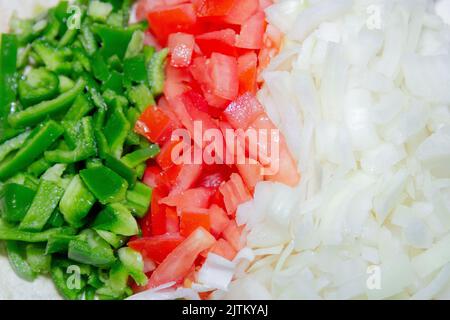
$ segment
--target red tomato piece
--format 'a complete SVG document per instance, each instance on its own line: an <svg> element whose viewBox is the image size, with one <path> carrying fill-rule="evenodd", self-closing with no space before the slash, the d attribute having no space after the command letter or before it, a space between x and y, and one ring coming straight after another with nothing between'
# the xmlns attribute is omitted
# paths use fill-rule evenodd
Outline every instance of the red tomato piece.
<svg viewBox="0 0 450 320"><path fill-rule="evenodd" d="M239 94L243 94L247 92L254 94L256 94L257 88L257 68L258 58L255 52L250 52L243 55L238 58L238 66L239 88Z"/></svg>
<svg viewBox="0 0 450 320"><path fill-rule="evenodd" d="M149 259L157 263L161 263L176 247L182 243L185 238L178 234L166 234L158 236L140 238L136 240L130 241L128 244L129 247L141 253L144 257Z"/></svg>
<svg viewBox="0 0 450 320"><path fill-rule="evenodd" d="M265 175L265 180L270 181L274 181L286 184L293 187L297 185L301 178L297 168L296 162L287 147L283 145L280 149L279 159L274 161L276 162L279 161L275 167L275 174Z"/></svg>
<svg viewBox="0 0 450 320"><path fill-rule="evenodd" d="M172 154L174 150L178 150L179 148L175 149L176 147L182 143L182 142L178 141L174 141L170 140L171 141L166 142L161 148L160 152L156 158L156 161L160 167L164 170L168 169L174 165L173 158L174 155ZM144 178L145 180L145 176L144 174Z"/></svg>
<svg viewBox="0 0 450 320"><path fill-rule="evenodd" d="M166 229L167 233L173 234L175 233L179 233L179 218L175 208L167 207L166 210Z"/></svg>
<svg viewBox="0 0 450 320"><path fill-rule="evenodd" d="M190 65L195 44L195 39L193 35L179 32L181 33L176 33L170 34L168 41L168 45L171 56L170 64L174 67L186 67Z"/></svg>
<svg viewBox="0 0 450 320"><path fill-rule="evenodd" d="M205 188L196 188L190 189L177 194L172 194L160 200L158 203L176 207L179 212L183 211L184 209L195 208L207 208L209 205L209 200L214 192L209 189Z"/></svg>
<svg viewBox="0 0 450 320"><path fill-rule="evenodd" d="M207 209L198 208L200 209L193 209L185 210L181 213L180 220L180 234L186 237L188 236L199 227L202 227L209 232L210 228L210 217Z"/></svg>
<svg viewBox="0 0 450 320"><path fill-rule="evenodd" d="M209 252L216 254L230 261L232 261L235 257L237 253L237 252L227 241L223 239L219 239L213 246L210 250Z"/></svg>
<svg viewBox="0 0 450 320"><path fill-rule="evenodd" d="M253 191L257 183L262 181L264 180L263 171L263 167L256 161L250 159L246 159L246 162L243 164L236 164L238 171L246 185L249 190ZM250 161L255 161L253 162Z"/></svg>
<svg viewBox="0 0 450 320"><path fill-rule="evenodd" d="M264 12L257 12L245 22L242 26L241 31L237 38L236 45L237 47L247 49L261 49L263 45L263 38L266 25Z"/></svg>
<svg viewBox="0 0 450 320"><path fill-rule="evenodd" d="M249 93L247 93L242 95L237 99L228 105L228 106L224 112L225 119L230 123L233 128L246 130L255 120L259 116L265 113L264 109L258 101L255 96Z"/></svg>
<svg viewBox="0 0 450 320"><path fill-rule="evenodd" d="M149 11L147 16L150 28L161 44L165 47L169 35L176 32L183 32L190 33L195 32L195 30L197 19L196 13L192 4L189 3L185 4L181 4L170 6L156 7Z"/></svg>
<svg viewBox="0 0 450 320"><path fill-rule="evenodd" d="M166 232L166 206L160 203L162 199L166 196L166 192L158 187L154 189L153 188L151 206L151 228L153 236L165 234Z"/></svg>
<svg viewBox="0 0 450 320"><path fill-rule="evenodd" d="M222 29L224 30L215 31L206 33L196 36L196 42L199 47L204 55L209 57L214 52L222 53L226 55L235 56L237 53L235 46L236 38L236 32L231 29Z"/></svg>
<svg viewBox="0 0 450 320"><path fill-rule="evenodd" d="M147 288L153 288L172 281L180 282L188 274L199 254L203 251L212 247L216 241L214 237L207 231L203 227L198 228L187 238L171 252L152 274L148 283Z"/></svg>
<svg viewBox="0 0 450 320"><path fill-rule="evenodd" d="M161 170L158 166L154 165L148 165L146 169L142 180L144 184L145 184L152 188L156 188L160 181L161 174Z"/></svg>
<svg viewBox="0 0 450 320"><path fill-rule="evenodd" d="M197 12L198 17L213 17L224 16L228 14L233 7L235 3L243 0L194 0L194 2Z"/></svg>
<svg viewBox="0 0 450 320"><path fill-rule="evenodd" d="M235 1L234 5L228 13L224 18L224 21L231 24L236 24L241 25L245 23L258 9L259 5L259 0L242 0L240 1Z"/></svg>
<svg viewBox="0 0 450 320"><path fill-rule="evenodd" d="M144 237L148 237L152 236L151 221L152 217L151 214L151 210L149 209L147 213L144 217L139 220L139 225L141 229L143 238Z"/></svg>
<svg viewBox="0 0 450 320"><path fill-rule="evenodd" d="M225 211L220 207L217 205L213 205L209 208L210 224L211 232L215 237L219 237L223 231L228 225L230 220L227 215Z"/></svg>
<svg viewBox="0 0 450 320"><path fill-rule="evenodd" d="M135 125L135 131L148 139L152 142L161 144L168 140L175 126L171 119L165 111L155 106L150 106L144 111L138 120Z"/></svg>
<svg viewBox="0 0 450 320"><path fill-rule="evenodd" d="M218 53L213 53L210 60L211 74L213 93L218 96L225 99L233 100L237 97L239 88L238 73L237 60L236 58Z"/></svg>
<svg viewBox="0 0 450 320"><path fill-rule="evenodd" d="M243 236L242 235L243 226L239 227L237 225L235 221L231 220L230 222L223 232L223 237L236 251L240 251L241 249L245 247L245 240Z"/></svg>
<svg viewBox="0 0 450 320"><path fill-rule="evenodd" d="M185 164L180 166L181 167L177 174L176 178L171 180L171 190L170 195L175 195L187 190L196 183L196 182L201 175L202 169L202 164Z"/></svg>
<svg viewBox="0 0 450 320"><path fill-rule="evenodd" d="M163 0L140 0L137 2L136 9L136 17L138 21L143 20L145 19L148 12L149 11L155 8L166 5L165 1Z"/></svg>
<svg viewBox="0 0 450 320"><path fill-rule="evenodd" d="M236 210L239 205L248 201L251 200L251 196L248 190L244 184L239 174L233 173L230 177L229 181L221 185L219 189L223 196L226 209L228 214L230 215L234 214Z"/></svg>

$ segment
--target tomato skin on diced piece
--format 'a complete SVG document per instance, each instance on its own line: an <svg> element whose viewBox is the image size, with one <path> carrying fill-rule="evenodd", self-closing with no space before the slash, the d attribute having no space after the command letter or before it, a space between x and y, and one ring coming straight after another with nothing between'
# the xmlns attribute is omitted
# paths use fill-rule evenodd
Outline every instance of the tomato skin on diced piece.
<svg viewBox="0 0 450 320"><path fill-rule="evenodd" d="M243 0L239 1L235 1L234 6L230 10L226 16L224 17L224 21L231 24L242 25L258 10L259 6L259 0Z"/></svg>
<svg viewBox="0 0 450 320"><path fill-rule="evenodd" d="M167 43L168 38L170 34L178 32L195 33L196 28L197 16L193 5L189 3L175 5L158 7L154 8L148 12L147 16L150 29L164 47Z"/></svg>
<svg viewBox="0 0 450 320"><path fill-rule="evenodd" d="M146 287L149 288L154 288L165 283L173 281L180 282L189 272L193 266L195 261L200 253L212 247L216 241L214 237L207 231L203 228L199 227L187 238L175 248L153 272Z"/></svg>
<svg viewBox="0 0 450 320"><path fill-rule="evenodd" d="M256 98L255 96L249 93L245 93L238 98L234 101L230 103L224 112L224 116L234 129L247 129L260 115L265 114L265 110Z"/></svg>
<svg viewBox="0 0 450 320"><path fill-rule="evenodd" d="M260 182L264 180L263 170L263 166L255 160L247 158L244 164L236 164L237 169L243 180L245 184L250 191L253 191L256 185Z"/></svg>
<svg viewBox="0 0 450 320"><path fill-rule="evenodd" d="M237 51L235 47L236 39L236 32L231 29L222 29L224 30L214 31L202 34L196 36L196 42L202 52L205 56L210 57L213 52L221 53L225 55L235 56L237 55Z"/></svg>
<svg viewBox="0 0 450 320"><path fill-rule="evenodd" d="M145 237L130 241L128 244L129 247L139 252L146 258L151 260L156 263L160 263L181 243L182 243L185 238L178 234L166 234L158 236Z"/></svg>
<svg viewBox="0 0 450 320"><path fill-rule="evenodd" d="M228 225L230 221L229 216L228 218L227 214L222 208L217 205L213 204L209 209L210 223L211 232L216 238L220 237L222 233Z"/></svg>
<svg viewBox="0 0 450 320"><path fill-rule="evenodd" d="M166 210L166 232L169 234L178 234L180 231L180 220L177 212L176 209L171 207L167 207Z"/></svg>
<svg viewBox="0 0 450 320"><path fill-rule="evenodd" d="M243 226L237 226L236 222L233 220L231 220L228 225L223 232L223 237L236 251L240 251L245 245L245 240L243 236L242 235Z"/></svg>
<svg viewBox="0 0 450 320"><path fill-rule="evenodd" d="M189 209L186 209L182 211L180 218L180 234L186 237L188 236L199 227L203 227L205 230L210 231L210 216L207 209L197 208L193 208Z"/></svg>
<svg viewBox="0 0 450 320"><path fill-rule="evenodd" d="M239 88L238 73L237 58L229 56L218 53L212 53L210 63L211 71L211 75L213 91L214 94L222 98L229 100L233 100L237 97Z"/></svg>
<svg viewBox="0 0 450 320"><path fill-rule="evenodd" d="M248 201L251 200L251 195L241 178L238 174L234 173L230 177L229 181L221 185L219 189L222 194L224 198L225 206L228 214L233 215L239 205Z"/></svg>
<svg viewBox="0 0 450 320"><path fill-rule="evenodd" d="M160 203L163 198L167 195L165 190L160 188L155 188L152 193L152 201L150 207L151 213L150 211L151 217L151 232L153 236L161 235L166 233L166 206Z"/></svg>
<svg viewBox="0 0 450 320"><path fill-rule="evenodd" d="M237 252L229 242L221 238L215 243L209 251L211 253L213 253L223 257L224 258L230 261L232 261L235 257L237 253Z"/></svg>
<svg viewBox="0 0 450 320"><path fill-rule="evenodd" d="M171 33L168 39L168 43L169 51L171 55L170 64L174 67L186 67L190 65L194 49L195 43L195 39L193 35L179 32L179 33Z"/></svg>
<svg viewBox="0 0 450 320"><path fill-rule="evenodd" d="M255 95L257 90L257 68L258 58L255 52L250 52L243 55L238 58L238 66L239 88L239 94L243 94L247 92L251 93L251 94Z"/></svg>
<svg viewBox="0 0 450 320"><path fill-rule="evenodd" d="M184 209L195 208L208 208L209 204L209 200L213 193L213 191L207 188L194 188L178 193L174 193L160 200L160 204L177 207L178 212L182 212Z"/></svg>
<svg viewBox="0 0 450 320"><path fill-rule="evenodd" d="M236 1L237 2L241 0L193 0L194 4L196 8L197 15L200 17L218 17L227 15L233 7Z"/></svg>
<svg viewBox="0 0 450 320"><path fill-rule="evenodd" d="M241 28L241 31L237 38L236 45L237 47L247 49L260 49L263 47L263 43L264 31L266 26L265 17L263 12L257 12L244 23Z"/></svg>
<svg viewBox="0 0 450 320"><path fill-rule="evenodd" d="M168 114L162 109L156 106L149 106L142 114L138 120L135 125L135 131L150 140L151 142L161 144L170 139L171 133L175 129L176 125L172 120Z"/></svg>

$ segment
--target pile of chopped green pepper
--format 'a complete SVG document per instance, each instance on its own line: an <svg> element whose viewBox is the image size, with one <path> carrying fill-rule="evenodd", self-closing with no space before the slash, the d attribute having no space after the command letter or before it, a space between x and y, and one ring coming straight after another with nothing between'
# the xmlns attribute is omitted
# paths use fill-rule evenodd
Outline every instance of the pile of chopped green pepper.
<svg viewBox="0 0 450 320"><path fill-rule="evenodd" d="M140 182L147 160L153 158L159 153L159 149L134 133L133 129L139 115L148 105L154 104L155 96L161 94L164 81L164 66L167 49L157 53L154 48L144 44L145 23L128 24L131 0L90 1L79 0L73 3L81 9L79 29L69 25L73 12L65 1L33 19L21 20L14 18L11 23L11 34L2 34L0 45L0 240L5 243L10 263L18 275L30 282L41 274L48 274L53 280L60 293L67 299L121 299L131 295L130 278L139 285L145 285L147 280L141 255L124 246L129 238L140 233L137 219L146 215L152 196L152 189ZM75 271L80 275L76 282L72 276Z"/></svg>

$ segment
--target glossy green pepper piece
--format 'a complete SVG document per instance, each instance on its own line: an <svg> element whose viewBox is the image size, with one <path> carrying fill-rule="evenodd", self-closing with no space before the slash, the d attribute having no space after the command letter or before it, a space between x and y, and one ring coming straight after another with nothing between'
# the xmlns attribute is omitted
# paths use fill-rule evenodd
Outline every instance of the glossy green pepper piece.
<svg viewBox="0 0 450 320"><path fill-rule="evenodd" d="M128 208L123 205L119 203L114 203L106 206L97 216L92 225L93 228L96 229L108 231L117 234L125 236L132 236L138 234L139 231L137 223L133 216Z"/></svg>
<svg viewBox="0 0 450 320"><path fill-rule="evenodd" d="M33 69L24 77L26 78L20 80L18 86L19 98L22 104L26 106L34 105L42 101L51 99L58 95L59 91L59 79L56 74L44 68L39 68L37 69Z"/></svg>
<svg viewBox="0 0 450 320"><path fill-rule="evenodd" d="M43 125L36 128L27 139L23 146L14 156L11 160L0 164L0 180L4 180L15 175L17 173L24 169L45 152L63 133L63 128L54 121L49 121Z"/></svg>
<svg viewBox="0 0 450 320"><path fill-rule="evenodd" d="M6 120L11 109L11 104L15 102L17 77L16 71L17 59L17 38L15 35L7 34L1 34L0 51L0 138L6 129L7 124Z"/></svg>
<svg viewBox="0 0 450 320"><path fill-rule="evenodd" d="M104 166L91 168L82 170L80 173L81 178L88 188L102 204L106 204L114 202L120 202L126 198L126 192L129 184L119 175L110 169Z"/></svg>
<svg viewBox="0 0 450 320"><path fill-rule="evenodd" d="M3 191L3 195L0 200L0 210L4 219L9 222L20 222L25 216L33 201L33 199L36 193L35 191L25 186L14 183L9 183L4 186Z"/></svg>

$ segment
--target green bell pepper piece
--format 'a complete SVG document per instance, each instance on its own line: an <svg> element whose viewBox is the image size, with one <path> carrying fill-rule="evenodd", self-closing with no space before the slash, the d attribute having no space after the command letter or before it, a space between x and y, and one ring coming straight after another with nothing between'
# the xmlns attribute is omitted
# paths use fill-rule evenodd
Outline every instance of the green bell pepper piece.
<svg viewBox="0 0 450 320"><path fill-rule="evenodd" d="M65 299L72 300L79 300L82 294L81 289L69 288L68 283L68 277L64 269L60 267L53 263L51 270L51 277L58 291Z"/></svg>
<svg viewBox="0 0 450 320"><path fill-rule="evenodd" d="M152 188L149 187L141 182L137 182L134 188L127 191L127 207L132 211L134 215L140 218L144 217L147 214L152 197Z"/></svg>
<svg viewBox="0 0 450 320"><path fill-rule="evenodd" d="M1 34L0 61L0 136L3 136L7 126L7 121L6 121L16 97L16 90L17 76L16 72L17 58L17 38L15 35L7 34Z"/></svg>
<svg viewBox="0 0 450 320"><path fill-rule="evenodd" d="M0 180L4 180L14 175L24 169L45 152L45 150L53 144L63 133L63 128L53 121L48 121L48 122L36 128L27 139L23 146L14 156L11 160L0 164Z"/></svg>
<svg viewBox="0 0 450 320"><path fill-rule="evenodd" d="M47 242L50 236L57 235L72 235L76 232L73 228L65 227L48 229L48 230L40 232L29 232L20 230L14 227L8 226L3 223L0 226L0 240L10 240L26 242Z"/></svg>
<svg viewBox="0 0 450 320"><path fill-rule="evenodd" d="M127 50L125 54L125 60L136 56L140 54L143 50L144 46L144 40L145 36L144 32L140 30L136 30L133 34L131 39L128 45ZM144 69L145 71L145 66Z"/></svg>
<svg viewBox="0 0 450 320"><path fill-rule="evenodd" d="M130 29L126 28L113 27L105 25L95 24L93 28L94 33L98 34L102 41L102 47L101 51L103 55L106 59L116 54L122 60L126 52L134 31Z"/></svg>
<svg viewBox="0 0 450 320"><path fill-rule="evenodd" d="M69 258L75 261L90 265L101 267L104 266L108 266L114 263L116 260L114 253L109 244L99 236L93 230L85 230L82 238L76 239L69 242L68 255Z"/></svg>
<svg viewBox="0 0 450 320"><path fill-rule="evenodd" d="M59 208L65 219L69 224L75 227L81 227L84 223L84 219L87 215L94 204L96 200L94 196L84 184L78 174L71 181L69 185L65 191L63 196L59 204Z"/></svg>
<svg viewBox="0 0 450 320"><path fill-rule="evenodd" d="M144 272L144 262L141 254L135 251L128 247L125 247L118 250L118 255L120 260L127 270L131 276L139 286L143 286L147 284L148 280Z"/></svg>
<svg viewBox="0 0 450 320"><path fill-rule="evenodd" d="M44 101L40 103L30 107L25 110L15 113L11 114L8 118L9 123L14 127L24 127L37 124L42 121L46 118L54 115L67 109L77 97L79 95L83 92L85 86L85 82L83 79L79 79L73 88L52 100Z"/></svg>
<svg viewBox="0 0 450 320"><path fill-rule="evenodd" d="M68 111L64 117L65 122L66 121L78 121L80 120L90 112L94 107L86 97L87 96L81 94L81 95L77 96L73 104Z"/></svg>
<svg viewBox="0 0 450 320"><path fill-rule="evenodd" d="M76 236L64 235L59 235L55 234L57 235L51 235L48 240L46 247L45 254L50 254L62 252L67 252L70 240L76 240Z"/></svg>
<svg viewBox="0 0 450 320"><path fill-rule="evenodd" d="M110 73L107 65L103 57L98 50L93 54L92 59L92 71L95 78L101 81L106 81L109 77L109 73Z"/></svg>
<svg viewBox="0 0 450 320"><path fill-rule="evenodd" d="M79 39L87 53L92 56L98 49L98 45L96 41L95 37L90 27L87 23L83 23L80 30Z"/></svg>
<svg viewBox="0 0 450 320"><path fill-rule="evenodd" d="M105 164L106 166L118 174L127 181L129 186L132 187L135 185L137 178L135 171L120 160L108 154L104 155Z"/></svg>
<svg viewBox="0 0 450 320"><path fill-rule="evenodd" d="M48 69L57 73L70 74L72 70L72 63L69 61L72 59L73 53L70 49L66 48L57 48L51 45L47 42L41 41L37 41L32 44L33 50L37 53L44 63Z"/></svg>
<svg viewBox="0 0 450 320"><path fill-rule="evenodd" d="M51 215L56 208L64 192L65 191L55 183L51 181L46 180L42 180L39 186L36 194L30 207L21 223L20 222L19 229L21 230L38 232L44 227Z"/></svg>
<svg viewBox="0 0 450 320"><path fill-rule="evenodd" d="M168 49L166 48L154 54L151 59L148 65L148 79L153 95L157 96L163 93L165 77L165 73L164 71L165 67L166 59L168 55Z"/></svg>
<svg viewBox="0 0 450 320"><path fill-rule="evenodd" d="M93 229L108 231L117 234L125 236L132 236L138 234L139 230L137 223L128 208L123 205L119 203L114 203L106 206L97 216L92 225Z"/></svg>
<svg viewBox="0 0 450 320"><path fill-rule="evenodd" d="M46 158L42 158L34 162L28 167L27 172L32 175L36 177L38 177L51 167L51 163L44 159Z"/></svg>
<svg viewBox="0 0 450 320"><path fill-rule="evenodd" d="M66 128L66 141L71 140L75 147L73 150L61 150L45 151L45 159L52 163L73 163L84 160L96 155L97 152L95 139L93 122L91 117L86 117L76 122L72 121L63 123Z"/></svg>
<svg viewBox="0 0 450 320"><path fill-rule="evenodd" d="M114 249L117 249L121 247L126 244L127 238L128 237L117 235L108 231L102 230L96 230L99 236L109 243Z"/></svg>
<svg viewBox="0 0 450 320"><path fill-rule="evenodd" d="M51 255L47 255L45 251L45 246L33 243L26 245L26 253L27 261L31 268L33 272L40 274L41 273L46 273L50 272L51 266L51 262L52 258Z"/></svg>
<svg viewBox="0 0 450 320"><path fill-rule="evenodd" d="M124 93L123 87L124 79L124 75L120 73L115 70L110 71L112 72L107 71L109 72L108 76L106 80L101 87L104 92L108 90L111 90L120 95Z"/></svg>
<svg viewBox="0 0 450 320"><path fill-rule="evenodd" d="M33 281L37 276L26 259L26 254L24 245L16 241L6 241L6 247L9 261L13 269L18 276L25 280L29 281Z"/></svg>
<svg viewBox="0 0 450 320"><path fill-rule="evenodd" d="M109 118L108 118L103 131L108 142L112 155L118 158L122 155L123 146L128 135L130 129L130 125L127 119L120 108L116 107L113 111Z"/></svg>
<svg viewBox="0 0 450 320"><path fill-rule="evenodd" d="M142 84L134 87L131 87L128 93L129 100L138 108L141 113L144 112L147 107L151 106L156 104L156 103L152 94L149 88L145 85Z"/></svg>
<svg viewBox="0 0 450 320"><path fill-rule="evenodd" d="M42 101L52 99L59 94L59 78L52 72L44 68L39 68L37 69L32 69L24 78L19 81L18 88L19 98L23 106L28 107L26 106L34 105Z"/></svg>
<svg viewBox="0 0 450 320"><path fill-rule="evenodd" d="M58 88L60 93L63 93L68 91L74 87L75 83L74 81L67 77L62 75L59 75L58 78L59 82L59 86Z"/></svg>
<svg viewBox="0 0 450 320"><path fill-rule="evenodd" d="M3 195L0 200L0 210L2 213L4 219L9 222L18 222L22 221L31 205L36 192L28 187L14 183L7 183L3 188Z"/></svg>
<svg viewBox="0 0 450 320"><path fill-rule="evenodd" d="M29 136L30 135L30 131L25 131L25 132L5 142L1 145L0 146L0 161L3 161L7 155L14 151L18 149L22 146Z"/></svg>
<svg viewBox="0 0 450 320"><path fill-rule="evenodd" d="M97 167L81 170L80 173L81 178L88 188L102 204L107 204L113 202L120 202L126 198L126 192L128 188L128 182L119 175L110 169L104 166Z"/></svg>
<svg viewBox="0 0 450 320"><path fill-rule="evenodd" d="M129 58L124 59L124 73L126 81L133 81L137 83L147 83L148 79L146 68L145 58L144 54L139 54Z"/></svg>
<svg viewBox="0 0 450 320"><path fill-rule="evenodd" d="M160 150L159 146L156 144L151 144L150 147L137 150L124 156L121 160L128 166L132 168L133 168L146 161L157 156L159 154Z"/></svg>

